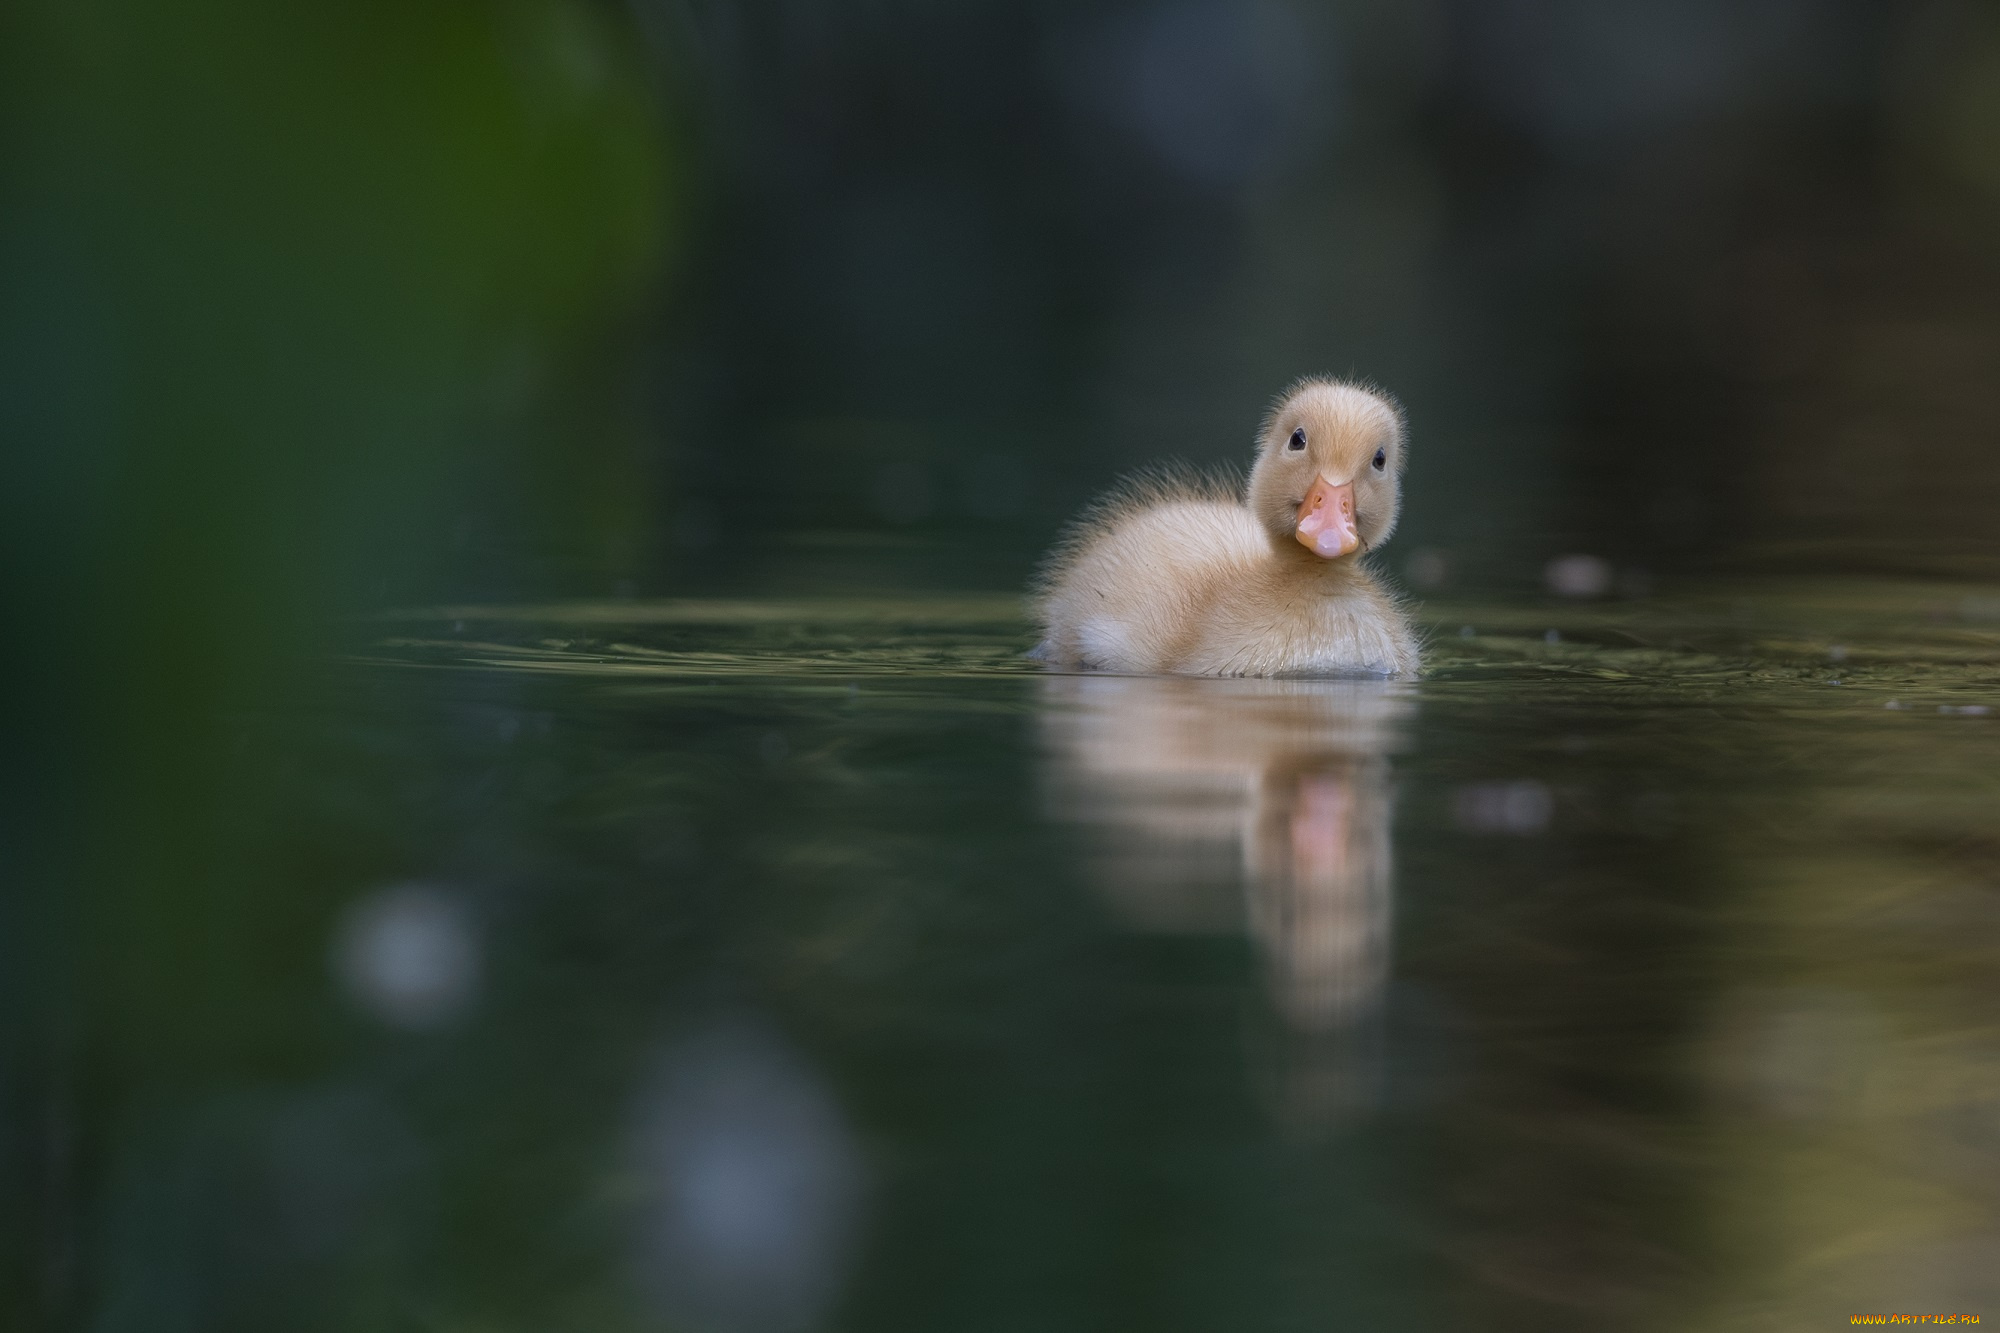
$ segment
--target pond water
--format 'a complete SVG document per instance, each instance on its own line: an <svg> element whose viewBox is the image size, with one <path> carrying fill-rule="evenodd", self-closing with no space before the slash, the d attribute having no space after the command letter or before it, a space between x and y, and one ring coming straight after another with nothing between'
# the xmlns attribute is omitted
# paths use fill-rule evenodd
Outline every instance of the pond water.
<svg viewBox="0 0 2000 1333"><path fill-rule="evenodd" d="M116 1132L90 1283L103 1327L990 1330L1819 1328L1864 1311L2000 1312L2000 596L1954 584L1753 582L1637 602L1427 604L1430 671L1421 682L1238 682L1046 675L1020 656L1032 639L1013 598L625 603L427 610L383 620L368 650L331 668L310 703L246 721L247 743L282 755L260 779L275 853L326 890L272 970L311 1038L164 1085Z"/></svg>

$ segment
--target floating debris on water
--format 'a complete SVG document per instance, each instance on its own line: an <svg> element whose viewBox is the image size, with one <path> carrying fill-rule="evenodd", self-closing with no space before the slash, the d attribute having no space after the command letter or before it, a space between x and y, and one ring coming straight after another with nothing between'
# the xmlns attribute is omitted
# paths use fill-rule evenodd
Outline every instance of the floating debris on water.
<svg viewBox="0 0 2000 1333"><path fill-rule="evenodd" d="M1466 784L1457 790L1454 803L1455 820L1460 828L1477 833L1501 833L1523 836L1541 833L1547 828L1553 813L1553 797L1546 785L1537 780L1520 780Z"/></svg>
<svg viewBox="0 0 2000 1333"><path fill-rule="evenodd" d="M1569 554L1550 560L1544 570L1545 581L1550 590L1561 596L1577 598L1601 597L1612 586L1613 572L1611 564L1600 557L1587 554Z"/></svg>

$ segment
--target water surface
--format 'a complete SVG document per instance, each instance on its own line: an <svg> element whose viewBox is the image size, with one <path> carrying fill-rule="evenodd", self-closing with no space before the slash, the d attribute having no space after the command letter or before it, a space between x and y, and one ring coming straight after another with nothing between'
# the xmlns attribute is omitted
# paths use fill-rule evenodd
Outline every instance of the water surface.
<svg viewBox="0 0 2000 1333"><path fill-rule="evenodd" d="M304 708L246 720L246 744L286 756L265 777L272 845L326 889L274 966L311 1038L156 1088L115 1130L91 1285L118 1328L122 1291L187 1327L855 1329L1786 1329L1834 1326L1860 1310L2000 1312L2000 596L1952 584L1742 583L1643 603L1427 605L1431 670L1419 683L1210 681L1047 675L1020 656L1032 639L1013 598L621 603L427 609L383 620Z"/></svg>

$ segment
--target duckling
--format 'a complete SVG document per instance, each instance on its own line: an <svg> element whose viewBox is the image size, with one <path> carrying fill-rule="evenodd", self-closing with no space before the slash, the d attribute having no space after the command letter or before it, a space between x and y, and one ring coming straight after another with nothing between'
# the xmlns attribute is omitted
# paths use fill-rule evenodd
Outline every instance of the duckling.
<svg viewBox="0 0 2000 1333"><path fill-rule="evenodd" d="M1362 560L1386 540L1396 524L1406 443L1403 416L1393 401L1370 389L1330 379L1306 378L1285 391L1265 418L1247 487L1241 496L1216 483L1141 476L1084 513L1046 560L1037 586L1036 608L1046 635L1036 654L1057 667L1130 673L1216 676L1413 675L1419 667L1419 648L1407 615Z"/></svg>

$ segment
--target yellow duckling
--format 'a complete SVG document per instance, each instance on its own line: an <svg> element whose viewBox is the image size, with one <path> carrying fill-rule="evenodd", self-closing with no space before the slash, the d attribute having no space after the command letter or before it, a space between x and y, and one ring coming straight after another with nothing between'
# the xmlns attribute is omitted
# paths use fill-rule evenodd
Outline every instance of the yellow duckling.
<svg viewBox="0 0 2000 1333"><path fill-rule="evenodd" d="M1035 602L1046 636L1037 653L1053 666L1129 673L1219 676L1410 675L1420 666L1417 642L1405 612L1359 558L1385 542L1397 520L1406 440L1401 412L1390 400L1366 389L1333 380L1305 379L1290 388L1266 417L1245 496L1216 484L1143 477L1113 493L1079 519L1043 565Z"/></svg>

